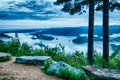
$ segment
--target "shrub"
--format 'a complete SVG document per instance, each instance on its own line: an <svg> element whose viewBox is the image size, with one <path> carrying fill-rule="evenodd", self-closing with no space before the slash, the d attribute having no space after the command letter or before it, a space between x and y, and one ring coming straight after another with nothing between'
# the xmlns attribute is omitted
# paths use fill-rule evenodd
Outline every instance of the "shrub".
<svg viewBox="0 0 120 80"><path fill-rule="evenodd" d="M12 39L12 40L5 43L0 43L0 51L3 52L7 52L12 54L10 55L15 55L17 52L20 46L20 44L19 40L15 39Z"/></svg>
<svg viewBox="0 0 120 80"><path fill-rule="evenodd" d="M94 54L94 62L96 66L101 67L103 66L103 61L104 61L101 55L97 54Z"/></svg>
<svg viewBox="0 0 120 80"><path fill-rule="evenodd" d="M52 61L48 60L47 59L44 63L44 68L45 72L49 67L51 63L52 65Z"/></svg>
<svg viewBox="0 0 120 80"><path fill-rule="evenodd" d="M120 58L113 58L111 59L110 59L109 63L109 67L108 68L112 69L116 69L120 70Z"/></svg>
<svg viewBox="0 0 120 80"><path fill-rule="evenodd" d="M26 43L22 43L16 53L15 56L19 56L17 57L22 56L24 55L25 56L32 56L32 54L33 48Z"/></svg>
<svg viewBox="0 0 120 80"><path fill-rule="evenodd" d="M10 78L4 77L6 78L0 78L0 80L12 80L14 79Z"/></svg>
<svg viewBox="0 0 120 80"><path fill-rule="evenodd" d="M0 62L5 62L9 60L10 60L9 56L4 57L0 58Z"/></svg>

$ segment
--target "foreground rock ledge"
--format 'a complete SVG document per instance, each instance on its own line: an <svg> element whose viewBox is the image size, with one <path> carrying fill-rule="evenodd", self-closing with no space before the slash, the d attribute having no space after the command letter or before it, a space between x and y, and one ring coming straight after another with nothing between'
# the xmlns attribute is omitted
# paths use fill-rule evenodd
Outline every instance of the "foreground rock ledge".
<svg viewBox="0 0 120 80"><path fill-rule="evenodd" d="M8 53L0 52L0 58L6 57L10 57L12 56Z"/></svg>
<svg viewBox="0 0 120 80"><path fill-rule="evenodd" d="M49 73L50 75L53 74L58 77L65 78L65 80L86 80L86 75L84 71L80 69L77 69L62 61L56 62L57 61L53 61L49 66L46 71L48 75Z"/></svg>
<svg viewBox="0 0 120 80"><path fill-rule="evenodd" d="M120 71L118 70L108 69L95 67L93 66L84 66L82 67L87 74L90 75L90 74L95 75L95 76L97 79L98 80L120 80Z"/></svg>
<svg viewBox="0 0 120 80"><path fill-rule="evenodd" d="M11 55L8 53L0 52L0 62L4 62L10 60L11 59Z"/></svg>
<svg viewBox="0 0 120 80"><path fill-rule="evenodd" d="M16 62L15 60L16 63L25 64L30 64L39 65L43 66L45 61L47 60L51 60L53 59L49 56L24 56L16 58Z"/></svg>

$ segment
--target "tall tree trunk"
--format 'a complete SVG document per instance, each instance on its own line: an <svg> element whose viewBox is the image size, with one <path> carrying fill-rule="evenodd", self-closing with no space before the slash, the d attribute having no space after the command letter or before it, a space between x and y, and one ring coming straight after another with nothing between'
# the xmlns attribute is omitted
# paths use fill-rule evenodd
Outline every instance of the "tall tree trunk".
<svg viewBox="0 0 120 80"><path fill-rule="evenodd" d="M103 67L105 67L106 63L105 63L106 61L108 63L109 59L109 0L103 0L103 58L105 61L103 64Z"/></svg>
<svg viewBox="0 0 120 80"><path fill-rule="evenodd" d="M88 60L91 66L92 64L93 66L93 55L94 47L93 49L94 44L93 46L94 36L94 0L89 0L89 23L88 27L89 25L88 34Z"/></svg>

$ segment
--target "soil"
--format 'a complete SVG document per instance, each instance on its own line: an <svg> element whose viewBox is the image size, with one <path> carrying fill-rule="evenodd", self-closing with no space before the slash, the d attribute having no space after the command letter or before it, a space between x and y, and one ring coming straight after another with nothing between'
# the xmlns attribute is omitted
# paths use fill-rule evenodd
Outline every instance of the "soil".
<svg viewBox="0 0 120 80"><path fill-rule="evenodd" d="M34 65L30 65L20 64L14 63L15 59L15 57L14 57L9 61L5 62L1 62L0 65L0 78L7 77L12 78L14 80L64 80L59 78L58 78L54 76L47 75L41 70L39 66Z"/></svg>

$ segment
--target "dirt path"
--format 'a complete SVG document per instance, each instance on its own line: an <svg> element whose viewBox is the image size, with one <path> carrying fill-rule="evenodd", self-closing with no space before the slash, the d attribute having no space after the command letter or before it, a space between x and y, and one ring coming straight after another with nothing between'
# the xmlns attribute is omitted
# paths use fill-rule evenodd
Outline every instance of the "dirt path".
<svg viewBox="0 0 120 80"><path fill-rule="evenodd" d="M30 65L18 64L14 63L15 59L16 58L11 58L13 59L7 62L1 63L0 64L0 78L3 77L10 77L14 79L15 80L63 80L61 79L60 79L54 76L50 76L45 74L45 73L41 71L39 67L34 65Z"/></svg>

